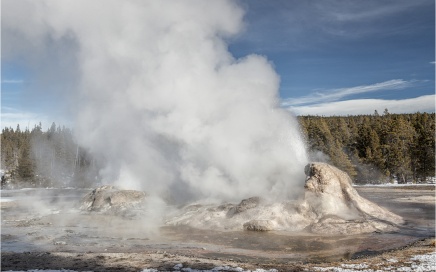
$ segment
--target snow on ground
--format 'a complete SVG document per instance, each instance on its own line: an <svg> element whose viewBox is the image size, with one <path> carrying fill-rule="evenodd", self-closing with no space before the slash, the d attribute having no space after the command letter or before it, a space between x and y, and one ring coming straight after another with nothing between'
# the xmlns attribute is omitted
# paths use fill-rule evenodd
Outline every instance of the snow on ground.
<svg viewBox="0 0 436 272"><path fill-rule="evenodd" d="M410 258L410 262L399 264L396 259L389 259L386 261L392 265L389 264L382 266L380 264L376 270L370 269L370 265L365 263L359 264L343 264L339 267L315 267L311 268L311 271L317 271L340 272L372 272L395 271L416 271L425 272L436 271L436 252L422 255L417 255Z"/></svg>
<svg viewBox="0 0 436 272"><path fill-rule="evenodd" d="M431 185L436 186L436 184L433 182L429 183L411 183L405 184L389 183L371 184L370 183L366 184L353 184L353 187L403 187L422 186L429 186Z"/></svg>
<svg viewBox="0 0 436 272"><path fill-rule="evenodd" d="M311 267L305 271L348 272L373 272L396 271L403 271L407 272L412 271L428 272L432 271L436 271L436 252L427 254L417 255L410 258L409 261L400 263L396 258L386 259L386 263L382 264L373 264L371 265L366 263L354 264L343 264L338 267ZM279 271L275 269L263 270L265 269L245 270L239 267L221 266L213 268L209 270L201 270L185 267L181 264L177 264L169 271L190 272L275 272ZM74 270L47 270L31 269L33 270L21 271L14 271L10 270L6 272L78 272ZM163 271L153 268L145 268L140 272L158 272ZM378 267L374 271L371 266Z"/></svg>

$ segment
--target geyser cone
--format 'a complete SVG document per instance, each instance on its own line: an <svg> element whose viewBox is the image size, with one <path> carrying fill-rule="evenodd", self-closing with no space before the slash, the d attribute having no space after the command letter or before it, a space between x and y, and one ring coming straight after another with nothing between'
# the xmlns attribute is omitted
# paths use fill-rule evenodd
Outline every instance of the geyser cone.
<svg viewBox="0 0 436 272"><path fill-rule="evenodd" d="M140 210L145 204L146 196L147 196L145 192L138 191L132 190L122 190L113 186L101 186L93 190L83 197L81 201L80 210L87 211L107 212L114 213L132 212L132 210Z"/></svg>
<svg viewBox="0 0 436 272"><path fill-rule="evenodd" d="M305 172L307 176L305 187L306 188L304 201L301 205L303 212L313 218L313 222L307 229L313 232L328 234L348 234L363 233L377 231L388 231L396 229L396 225L404 223L404 220L399 216L360 196L352 186L351 179L346 173L331 165L324 163L310 163L305 168Z"/></svg>
<svg viewBox="0 0 436 272"><path fill-rule="evenodd" d="M351 178L346 173L331 165L324 163L310 163L305 168L305 172L308 177L305 184L306 191L305 194L305 202L316 214L319 219L325 216L334 215L346 219L369 219L380 220L397 224L404 223L401 217L360 196L352 186Z"/></svg>
<svg viewBox="0 0 436 272"><path fill-rule="evenodd" d="M269 201L264 198L254 197L243 200L238 204L208 205L189 205L178 215L167 221L168 224L174 225L183 224L198 228L204 228L226 230L243 230L266 231L271 230L292 231L306 231L324 234L350 234L365 233L377 231L388 231L396 229L397 224L404 223L402 218L375 204L361 197L352 186L350 177L344 172L326 163L311 163L306 166L305 171L308 176L306 180L304 199L291 201Z"/></svg>

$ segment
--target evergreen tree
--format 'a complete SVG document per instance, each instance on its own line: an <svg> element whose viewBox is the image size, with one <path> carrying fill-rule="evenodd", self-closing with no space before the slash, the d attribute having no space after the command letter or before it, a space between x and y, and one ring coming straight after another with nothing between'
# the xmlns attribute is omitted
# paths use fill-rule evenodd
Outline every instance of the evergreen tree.
<svg viewBox="0 0 436 272"><path fill-rule="evenodd" d="M22 178L25 179L30 179L34 177L34 161L31 155L31 149L30 145L28 141L23 141L23 144L21 148L20 156L18 162L17 174Z"/></svg>
<svg viewBox="0 0 436 272"><path fill-rule="evenodd" d="M301 130L305 137L310 155L320 151L329 158L329 162L348 173L358 182L376 182L384 180L388 177L396 178L401 182L415 181L420 182L435 176L435 113L392 114L386 109L381 116L376 112L372 115L364 115L341 117L298 116ZM30 133L28 127L23 132L18 124L15 130L11 128L3 128L1 135L1 168L6 170L12 181L31 182L46 186L89 186L89 181L94 181L103 162L93 157L74 142L72 130L52 124L49 129L43 132L41 124L34 127Z"/></svg>
<svg viewBox="0 0 436 272"><path fill-rule="evenodd" d="M349 158L342 148L342 144L340 143L338 139L334 140L330 145L329 150L329 156L333 164L334 165L338 167L340 169L346 172L353 178L357 175L357 173L354 166Z"/></svg>
<svg viewBox="0 0 436 272"><path fill-rule="evenodd" d="M373 182L382 181L388 178L397 178L400 182L417 181L423 181L427 177L435 177L435 114L422 113L410 114L391 114L386 108L382 116L376 112L372 115L364 115L339 117L300 116L299 120L307 141L310 152L318 150L330 156L330 162L353 175L353 169L357 171L356 181L365 182ZM346 160L341 158L347 158L350 164ZM341 150L346 156L341 154Z"/></svg>
<svg viewBox="0 0 436 272"><path fill-rule="evenodd" d="M422 180L426 177L435 175L435 138L434 134L435 128L435 123L434 114L430 115L430 114L425 113L423 114L415 114L412 118L414 127L416 132L412 145L412 169L414 178L418 180Z"/></svg>
<svg viewBox="0 0 436 272"><path fill-rule="evenodd" d="M409 125L400 114L392 121L390 131L387 136L387 140L388 152L386 158L386 166L390 171L400 182L405 182L412 176L411 165L411 144L413 140L415 132L414 128Z"/></svg>

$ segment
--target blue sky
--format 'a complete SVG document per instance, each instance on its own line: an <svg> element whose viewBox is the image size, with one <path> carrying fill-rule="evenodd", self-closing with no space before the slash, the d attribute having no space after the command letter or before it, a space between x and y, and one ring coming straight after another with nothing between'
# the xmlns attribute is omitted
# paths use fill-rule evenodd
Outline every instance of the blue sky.
<svg viewBox="0 0 436 272"><path fill-rule="evenodd" d="M434 111L434 97L422 97L423 102L431 100L430 108L428 102L422 103L417 97L435 94L435 42L435 2L422 0L415 1L401 0L389 1L379 0L357 1L272 1L248 0L243 2L247 10L246 18L247 30L230 44L230 50L237 56L242 56L250 52L267 56L274 64L281 79L280 95L283 101L283 106L292 109L298 114L339 115L371 113L384 105L393 112Z"/></svg>
<svg viewBox="0 0 436 272"><path fill-rule="evenodd" d="M434 112L435 92L435 0L365 0L340 1L332 0L272 0L243 0L237 2L246 9L245 20L245 31L228 41L230 52L236 57L242 57L253 53L266 56L274 66L281 79L280 92L281 105L296 114L333 115L371 114L377 109L380 113L387 107L391 113ZM60 101L65 98L57 95L56 88L74 87L42 84L20 57L4 59L2 56L1 84L2 92L2 127L9 126L15 127L17 122L26 126L41 121L45 124L58 123L68 123L63 111L64 106ZM47 76L63 76L56 71L64 69L66 64L59 63L51 69ZM54 52L44 52L48 57ZM2 44L8 44L4 39Z"/></svg>

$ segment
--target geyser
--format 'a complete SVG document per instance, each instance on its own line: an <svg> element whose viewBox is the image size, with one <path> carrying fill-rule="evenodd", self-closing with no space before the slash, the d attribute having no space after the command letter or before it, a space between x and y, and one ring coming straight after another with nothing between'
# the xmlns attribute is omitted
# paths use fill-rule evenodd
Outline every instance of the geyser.
<svg viewBox="0 0 436 272"><path fill-rule="evenodd" d="M305 150L296 119L278 105L279 77L266 57L253 54L239 59L234 58L227 48L228 41L244 29L243 10L235 1L154 1L78 0L70 1L42 0L37 2L31 1L5 1L1 3L9 12L2 17L2 29L20 46L7 48L5 54L39 50L50 52L53 47L58 52L66 52L76 74L74 101L76 115L75 130L77 140L105 165L100 174L105 184L113 184L122 188L141 190L177 203L208 198L228 201L258 195L281 199L293 198L303 186L304 175L301 170L307 162ZM59 60L45 59L44 66L33 59L39 65L37 71ZM26 40L31 37L36 42L26 47ZM21 13L25 4L26 17L14 16ZM62 58L65 54L55 54L53 58Z"/></svg>
<svg viewBox="0 0 436 272"><path fill-rule="evenodd" d="M168 225L187 225L195 228L206 229L236 231L240 230L257 231L268 231L275 230L291 232L303 231L322 234L353 234L368 233L376 231L393 231L404 222L401 217L360 196L352 186L350 177L344 172L326 163L311 163L306 166L305 171L308 176L305 183L306 192L303 199L291 201L267 201L264 195L243 200L238 204L226 203L219 205L206 205L202 204L190 205L181 210L179 214L167 220Z"/></svg>

